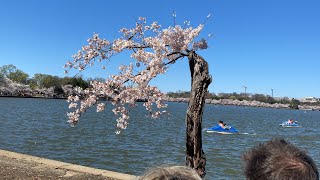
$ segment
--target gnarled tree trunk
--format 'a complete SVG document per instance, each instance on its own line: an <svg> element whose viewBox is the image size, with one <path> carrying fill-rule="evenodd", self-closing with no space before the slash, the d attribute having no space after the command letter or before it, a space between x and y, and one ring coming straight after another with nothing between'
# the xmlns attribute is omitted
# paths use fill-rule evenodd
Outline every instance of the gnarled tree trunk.
<svg viewBox="0 0 320 180"><path fill-rule="evenodd" d="M205 97L208 89L208 87L212 80L209 74L208 65L206 61L202 57L198 55L193 51L190 51L188 56L189 64L191 75L191 91L190 98L187 111L186 120L186 165L195 169L200 176L204 177L206 173L205 168L206 162L206 158L204 157L204 153L202 149L202 118L205 101Z"/></svg>

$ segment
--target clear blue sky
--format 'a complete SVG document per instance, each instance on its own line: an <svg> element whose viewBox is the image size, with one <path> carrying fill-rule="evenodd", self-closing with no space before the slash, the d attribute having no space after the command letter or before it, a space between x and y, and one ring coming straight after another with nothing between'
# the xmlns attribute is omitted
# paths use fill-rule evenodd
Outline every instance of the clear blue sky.
<svg viewBox="0 0 320 180"><path fill-rule="evenodd" d="M198 52L209 62L209 70L214 79L209 88L209 92L220 93L244 92L243 86L247 86L247 93L258 93L270 95L273 88L275 97L288 97L299 98L309 96L320 97L320 10L320 0L199 0L195 1L187 0L183 1L165 0L151 1L147 0L125 1L90 0L8 0L0 2L0 66L11 64L32 76L36 73L64 76L62 67L66 61L71 59L71 55L86 44L86 40L95 32L108 39L112 40L118 37L118 30L122 27L132 27L139 16L146 17L148 22L157 21L164 26L173 25L172 12L176 11L178 24L188 19L195 26L204 21L207 15L211 12L211 18L206 24L202 36L206 38L209 33L215 36L209 40L209 49ZM190 76L186 58L173 66L166 75L157 78L152 84L158 85L163 92L183 90L190 91ZM105 77L104 73L93 68L84 73L84 77ZM115 56L113 60L119 62L130 57L123 56ZM117 68L110 65L109 68Z"/></svg>

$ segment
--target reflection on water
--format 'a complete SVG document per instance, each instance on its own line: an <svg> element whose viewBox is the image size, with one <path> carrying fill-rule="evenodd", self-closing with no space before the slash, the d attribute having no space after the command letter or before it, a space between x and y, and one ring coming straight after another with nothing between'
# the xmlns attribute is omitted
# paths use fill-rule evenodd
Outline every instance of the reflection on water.
<svg viewBox="0 0 320 180"><path fill-rule="evenodd" d="M145 112L142 106L131 111L131 117L129 127L119 135L115 135L116 118L110 110L98 114L92 109L82 116L78 124L74 129L68 125L66 113L68 104L65 100L43 99L0 98L0 148L13 151L77 164L137 175L141 174L149 168L164 164L184 164L185 154L185 116L187 104L183 103L169 103L168 112L169 110L171 117L153 120L145 117ZM243 152L257 144L275 137L283 137L298 146L308 151L320 168L320 158L319 154L320 144L318 140L320 135L320 112L310 111L306 112L294 110L260 108L232 106L206 105L203 120L203 129L215 125L217 121L221 120L237 128L243 134L237 135L223 135L203 132L203 145L207 162L207 174L206 179L244 179L240 157ZM290 118L296 119L303 128L284 128L277 125Z"/></svg>

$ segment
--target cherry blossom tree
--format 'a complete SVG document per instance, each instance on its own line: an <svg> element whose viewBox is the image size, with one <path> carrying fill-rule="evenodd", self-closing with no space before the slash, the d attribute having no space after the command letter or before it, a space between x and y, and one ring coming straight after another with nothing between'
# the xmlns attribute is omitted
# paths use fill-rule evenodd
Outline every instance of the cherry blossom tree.
<svg viewBox="0 0 320 180"><path fill-rule="evenodd" d="M167 111L161 109L167 106L163 103L167 96L157 88L148 83L159 74L164 74L172 64L179 60L188 60L189 64L191 79L191 93L186 116L186 165L195 169L200 176L204 177L206 160L202 148L202 118L205 101L205 97L208 87L211 82L207 62L195 52L207 48L207 40L197 38L204 27L205 22L194 28L186 21L183 26L174 24L174 27L163 28L156 22L147 25L146 18L139 17L133 28L122 28L120 31L121 37L112 41L100 38L98 34L94 34L92 38L88 39L88 45L84 46L76 54L72 56L72 60L67 62L64 67L66 73L72 69L76 69L82 71L98 62L110 62L114 55L121 53L129 52L132 62L127 65L121 65L119 68L119 74L111 75L104 82L92 81L91 86L83 91L84 95L83 99L77 95L68 96L69 108L74 110L68 113L69 118L68 122L73 126L77 124L82 113L92 106L96 106L98 112L103 111L109 101L114 107L112 111L118 115L116 133L120 133L121 129L127 129L129 117L129 110L137 105L137 101L141 99L146 100L143 104L152 118L156 118ZM103 63L102 68L107 68ZM103 99L108 101L101 101Z"/></svg>

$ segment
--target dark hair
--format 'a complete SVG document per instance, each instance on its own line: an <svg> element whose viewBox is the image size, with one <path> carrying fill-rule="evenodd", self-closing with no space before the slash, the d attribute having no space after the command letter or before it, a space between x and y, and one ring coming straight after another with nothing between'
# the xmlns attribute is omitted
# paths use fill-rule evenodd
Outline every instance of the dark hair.
<svg viewBox="0 0 320 180"><path fill-rule="evenodd" d="M223 124L223 121L220 121L218 122Z"/></svg>
<svg viewBox="0 0 320 180"><path fill-rule="evenodd" d="M245 163L244 173L247 180L300 180L319 180L319 173L316 165L310 156L304 151L282 139L274 139L263 143L262 143L248 151L242 155L242 159Z"/></svg>

